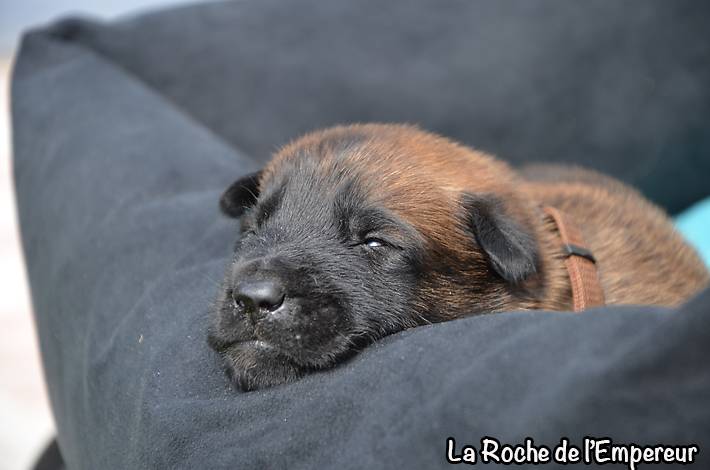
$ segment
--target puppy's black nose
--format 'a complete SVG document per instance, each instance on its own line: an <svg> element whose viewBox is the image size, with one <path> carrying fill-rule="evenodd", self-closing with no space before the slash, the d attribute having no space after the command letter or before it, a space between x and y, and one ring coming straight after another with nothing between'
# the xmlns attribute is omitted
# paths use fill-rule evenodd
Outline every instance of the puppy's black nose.
<svg viewBox="0 0 710 470"><path fill-rule="evenodd" d="M272 280L264 280L260 281L245 281L238 284L233 292L234 300L243 304L247 313L253 321L257 321L266 313L275 311L282 305L285 295L283 287L278 281Z"/></svg>

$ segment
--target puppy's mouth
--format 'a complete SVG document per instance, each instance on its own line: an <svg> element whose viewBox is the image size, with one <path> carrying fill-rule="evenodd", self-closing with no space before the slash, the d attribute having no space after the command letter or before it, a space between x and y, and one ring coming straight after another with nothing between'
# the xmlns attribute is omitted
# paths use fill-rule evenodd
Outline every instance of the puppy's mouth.
<svg viewBox="0 0 710 470"><path fill-rule="evenodd" d="M288 363L295 367L305 369L311 367L311 361L307 360L299 349L290 348L276 342L262 339L251 339L233 343L219 352L224 356L248 355L256 358L263 357Z"/></svg>
<svg viewBox="0 0 710 470"><path fill-rule="evenodd" d="M209 345L229 362L235 362L236 356L247 356L256 360L261 357L266 359L283 361L301 369L317 369L331 365L336 358L341 356L350 349L348 322L341 319L337 322L335 312L328 312L336 308L318 310L311 313L301 309L282 314L275 312L258 322L254 322L242 311L231 306L230 311L223 311L222 315L226 328L216 328L211 330L208 336ZM284 321L283 314L297 319L290 323Z"/></svg>
<svg viewBox="0 0 710 470"><path fill-rule="evenodd" d="M312 293L290 288L287 295L272 296L268 286L257 285L246 299L231 295L229 289L224 292L216 317L216 321L210 328L208 336L209 345L222 356L229 375L244 391L293 380L308 372L330 367L338 361L352 353L353 322L345 297L319 291Z"/></svg>
<svg viewBox="0 0 710 470"><path fill-rule="evenodd" d="M253 347L254 349L267 351L276 349L273 344L263 340L251 340L243 342L244 346Z"/></svg>
<svg viewBox="0 0 710 470"><path fill-rule="evenodd" d="M333 347L326 347L312 348L301 340L301 335L297 334L286 341L278 341L270 339L261 339L258 335L253 339L234 341L227 343L211 340L210 343L217 352L224 356L231 356L247 354L256 357L261 356L273 358L289 363L296 367L304 369L316 369L326 366L341 348Z"/></svg>
<svg viewBox="0 0 710 470"><path fill-rule="evenodd" d="M252 350L255 352L264 351L262 352L277 353L284 356L288 356L288 354L284 354L273 342L261 339L229 340L224 339L211 332L208 335L208 342L212 349L223 355L240 350Z"/></svg>

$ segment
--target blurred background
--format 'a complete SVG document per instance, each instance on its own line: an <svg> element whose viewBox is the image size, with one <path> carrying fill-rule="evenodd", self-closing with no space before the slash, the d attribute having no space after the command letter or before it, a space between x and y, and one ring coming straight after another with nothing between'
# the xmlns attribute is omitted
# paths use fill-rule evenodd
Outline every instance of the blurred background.
<svg viewBox="0 0 710 470"><path fill-rule="evenodd" d="M176 3L168 0L0 0L0 270L0 279L3 289L0 299L0 470L29 469L55 433L43 382L37 342L31 312L30 300L20 248L12 186L11 136L9 112L9 88L13 56L18 46L22 32L28 28L43 24L65 15L78 14L110 19Z"/></svg>

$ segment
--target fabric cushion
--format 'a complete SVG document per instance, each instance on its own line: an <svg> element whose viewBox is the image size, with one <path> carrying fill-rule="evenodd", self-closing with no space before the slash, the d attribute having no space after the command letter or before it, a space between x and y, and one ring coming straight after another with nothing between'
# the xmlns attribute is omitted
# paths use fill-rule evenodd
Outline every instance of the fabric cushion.
<svg viewBox="0 0 710 470"><path fill-rule="evenodd" d="M337 122L370 120L414 122L517 161L544 159L582 162L634 181L668 208L680 207L708 191L699 184L700 155L707 153L708 90L701 86L709 68L697 55L704 45L702 7L684 2L577 4L474 2L302 2L269 1L217 3L165 11L109 24L70 20L27 34L16 62L12 91L15 174L21 230L49 393L57 424L59 445L69 468L343 468L445 468L445 438L475 444L486 434L514 444L528 436L552 446L564 435L578 442L587 434L640 444L710 444L710 378L705 367L710 348L709 290L678 311L644 307L605 308L580 314L529 312L476 317L406 331L380 341L344 365L286 386L245 394L232 388L204 338L212 301L227 263L237 227L217 213L218 194L232 179L258 168L271 149L304 130ZM671 160L675 155L696 163L693 171Z"/></svg>
<svg viewBox="0 0 710 470"><path fill-rule="evenodd" d="M455 0L443 7L435 0L396 0L383 6L381 1L265 0L209 4L166 11L114 23L74 20L61 23L54 31L57 38L85 47L119 67L234 146L262 161L278 146L308 130L338 123L376 121L411 122L518 163L530 161L576 162L628 180L673 213L710 194L705 175L710 174L710 134L706 128L710 117L710 63L707 59L710 35L706 35L710 4L691 0L575 3L538 0L514 0L510 2Z"/></svg>

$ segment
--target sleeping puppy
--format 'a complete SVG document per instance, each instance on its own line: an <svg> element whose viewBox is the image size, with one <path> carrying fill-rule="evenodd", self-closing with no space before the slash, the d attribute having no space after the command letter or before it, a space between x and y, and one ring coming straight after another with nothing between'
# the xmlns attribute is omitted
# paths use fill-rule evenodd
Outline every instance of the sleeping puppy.
<svg viewBox="0 0 710 470"><path fill-rule="evenodd" d="M708 283L708 272L692 249L678 235L665 215L637 192L608 177L579 168L536 167L517 172L499 160L411 126L370 124L338 127L309 134L284 147L262 171L239 180L226 190L220 202L224 214L241 218L241 233L218 302L208 342L224 358L229 374L242 389L251 390L291 381L310 371L328 368L378 338L407 328L477 314L524 309L571 310L573 293L558 229L543 212L543 206L555 206L577 225L595 258L599 282L607 304L677 305Z"/></svg>

